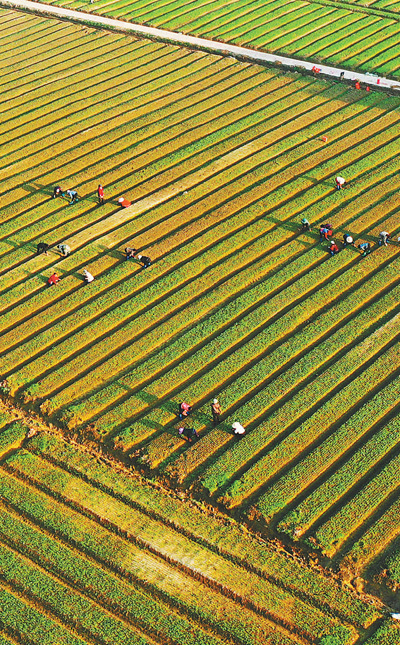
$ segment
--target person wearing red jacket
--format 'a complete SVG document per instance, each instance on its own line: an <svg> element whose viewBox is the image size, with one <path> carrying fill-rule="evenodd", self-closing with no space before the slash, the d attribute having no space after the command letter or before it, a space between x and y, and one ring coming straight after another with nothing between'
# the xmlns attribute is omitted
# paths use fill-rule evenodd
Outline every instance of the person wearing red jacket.
<svg viewBox="0 0 400 645"><path fill-rule="evenodd" d="M56 273L54 273L48 278L47 283L48 286L52 286L56 284L60 281L60 279Z"/></svg>
<svg viewBox="0 0 400 645"><path fill-rule="evenodd" d="M339 249L335 242L332 240L328 249L330 253L331 257L339 252Z"/></svg>
<svg viewBox="0 0 400 645"><path fill-rule="evenodd" d="M102 185L98 185L97 193L98 195L99 205L104 205L104 189Z"/></svg>

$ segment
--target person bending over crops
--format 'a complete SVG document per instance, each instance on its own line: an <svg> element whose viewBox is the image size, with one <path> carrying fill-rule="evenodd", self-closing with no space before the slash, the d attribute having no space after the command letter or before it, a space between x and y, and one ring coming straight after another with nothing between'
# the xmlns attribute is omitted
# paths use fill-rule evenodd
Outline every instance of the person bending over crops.
<svg viewBox="0 0 400 645"><path fill-rule="evenodd" d="M138 254L136 257L138 261L142 264L143 268L147 268L147 267L151 266L151 259L147 256L145 256Z"/></svg>
<svg viewBox="0 0 400 645"><path fill-rule="evenodd" d="M78 202L79 200L78 194L76 190L68 189L67 191L66 189L66 194L69 196L71 201L70 200L69 205L71 205Z"/></svg>
<svg viewBox="0 0 400 645"><path fill-rule="evenodd" d="M336 180L336 189L339 190L344 188L346 184L346 180L342 177L341 176L337 176L335 182Z"/></svg>
<svg viewBox="0 0 400 645"><path fill-rule="evenodd" d="M218 424L220 421L220 416L222 412L220 404L217 398L214 398L212 403L211 405L211 409L213 418L213 422L214 426Z"/></svg>
<svg viewBox="0 0 400 645"><path fill-rule="evenodd" d="M47 243L41 242L37 244L36 251L36 255L38 255L43 254L48 255L48 250L49 246Z"/></svg>
<svg viewBox="0 0 400 645"><path fill-rule="evenodd" d="M332 226L329 224L321 224L320 227L320 241L326 240L326 242L331 235L332 237Z"/></svg>
<svg viewBox="0 0 400 645"><path fill-rule="evenodd" d="M345 246L350 245L354 246L354 241L352 236L346 233L343 236L343 247L347 247Z"/></svg>
<svg viewBox="0 0 400 645"><path fill-rule="evenodd" d="M190 443L195 440L199 438L197 431L193 428L188 428L180 427L178 431L179 435L183 438Z"/></svg>
<svg viewBox="0 0 400 645"><path fill-rule="evenodd" d="M137 252L137 250L133 248L127 247L126 247L124 251L126 255L126 260L129 260L134 259Z"/></svg>
<svg viewBox="0 0 400 645"><path fill-rule="evenodd" d="M59 196L64 196L64 192L60 186L55 186L53 192L53 198L55 198Z"/></svg>
<svg viewBox="0 0 400 645"><path fill-rule="evenodd" d="M390 234L388 232L384 231L383 231L379 233L378 241L378 245L381 246L382 244L386 246L387 246L387 243L390 238Z"/></svg>
<svg viewBox="0 0 400 645"><path fill-rule="evenodd" d="M232 427L233 433L239 437L244 435L245 433L246 432L244 427L238 422L234 422L232 425Z"/></svg>
<svg viewBox="0 0 400 645"><path fill-rule="evenodd" d="M128 208L130 205L131 207L131 202L124 197L120 197L118 200L119 205L123 208Z"/></svg>
<svg viewBox="0 0 400 645"><path fill-rule="evenodd" d="M98 195L98 204L100 205L104 205L104 189L102 185L98 185L97 193Z"/></svg>
<svg viewBox="0 0 400 645"><path fill-rule="evenodd" d="M56 273L53 273L49 278L47 281L47 285L50 286L52 286L56 284L60 281L60 279Z"/></svg>
<svg viewBox="0 0 400 645"><path fill-rule="evenodd" d="M67 244L63 243L61 243L56 247L59 251L62 256L62 257L66 257L70 254L71 250L71 249Z"/></svg>
<svg viewBox="0 0 400 645"><path fill-rule="evenodd" d="M192 408L189 404L185 402L181 402L179 405L179 418L181 419L188 416L192 409Z"/></svg>
<svg viewBox="0 0 400 645"><path fill-rule="evenodd" d="M358 247L362 252L362 257L364 257L370 253L371 251L371 246L369 242L366 242L359 244Z"/></svg>
<svg viewBox="0 0 400 645"><path fill-rule="evenodd" d="M301 230L304 231L310 231L311 229L309 221L305 218L302 218L301 222L302 228Z"/></svg>
<svg viewBox="0 0 400 645"><path fill-rule="evenodd" d="M335 254L339 253L339 249L333 239L330 243L330 245L328 248L328 250L331 256L335 255Z"/></svg>
<svg viewBox="0 0 400 645"><path fill-rule="evenodd" d="M84 269L83 272L84 279L87 284L93 281L94 279L94 277L88 270Z"/></svg>

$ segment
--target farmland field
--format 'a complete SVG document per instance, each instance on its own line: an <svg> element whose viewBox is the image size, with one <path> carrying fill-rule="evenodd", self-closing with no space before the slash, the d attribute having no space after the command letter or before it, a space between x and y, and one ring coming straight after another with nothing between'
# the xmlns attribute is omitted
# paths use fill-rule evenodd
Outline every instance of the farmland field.
<svg viewBox="0 0 400 645"><path fill-rule="evenodd" d="M400 416L400 279L399 170L400 98L380 92L364 92L336 83L35 16L0 9L1 86L0 337L2 397L41 422L39 434L26 440L27 424L6 408L0 419L0 643L39 643L44 630L51 645L70 643L178 643L231 644L399 645L400 631L387 610L400 610L394 591L400 584L399 444ZM200 438L190 444L179 435L178 404L185 399L194 407L186 425L195 427ZM331 222L340 252L331 258L317 231L320 222ZM153 260L149 268L125 260L124 247L134 247ZM364 258L356 247L340 244L344 232L373 247ZM78 190L79 203L51 195L57 185ZM217 396L222 406L221 422L213 427L210 405ZM376 244L381 230L393 233L388 247ZM234 420L247 428L240 440L231 433ZM105 185L105 205L97 205L97 184ZM349 181L344 191L334 189L338 173ZM72 253L63 259L56 246L66 241ZM48 254L36 255L38 242L50 244ZM54 271L62 278L56 286L45 286ZM82 282L85 267L95 276L91 284ZM133 205L121 210L117 200L124 195ZM311 231L299 230L302 216L311 222ZM27 618L24 632L18 619L22 611Z"/></svg>
<svg viewBox="0 0 400 645"><path fill-rule="evenodd" d="M199 505L187 505L175 496L111 469L91 456L53 436L40 433L19 447L14 443L27 429L21 420L12 422L4 410L0 418L0 642L5 644L18 642L82 645L96 643L144 645L168 643L176 645L305 645L313 643L355 643L359 637L379 639L379 631L392 632L393 643L399 643L400 631L369 598L362 600L318 571L309 569L280 549L252 537L222 516L209 517Z"/></svg>
<svg viewBox="0 0 400 645"><path fill-rule="evenodd" d="M259 50L363 72L368 72L396 79L400 78L400 0L356 0L352 1L320 0L313 1L293 0L286 2L279 0L193 0L189 3L182 0L166 0L149 2L141 0L52 0L50 4L182 33Z"/></svg>

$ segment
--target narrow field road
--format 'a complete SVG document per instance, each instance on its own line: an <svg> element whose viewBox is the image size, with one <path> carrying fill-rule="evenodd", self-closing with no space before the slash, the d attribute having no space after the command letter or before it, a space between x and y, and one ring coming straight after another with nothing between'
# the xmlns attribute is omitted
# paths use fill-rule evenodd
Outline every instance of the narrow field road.
<svg viewBox="0 0 400 645"><path fill-rule="evenodd" d="M369 73L364 74L322 64L258 51L233 45L187 35L177 32L139 25L125 21L113 19L92 14L25 0L0 0L0 6L42 14L92 25L91 26L129 33L157 40L184 46L217 54L227 55L261 64L265 63L281 65L286 68L302 68L310 72L316 66L320 73L329 77L339 78L342 73L345 80L359 81L377 88L390 88L396 91L400 91L400 83L392 79L377 76Z"/></svg>

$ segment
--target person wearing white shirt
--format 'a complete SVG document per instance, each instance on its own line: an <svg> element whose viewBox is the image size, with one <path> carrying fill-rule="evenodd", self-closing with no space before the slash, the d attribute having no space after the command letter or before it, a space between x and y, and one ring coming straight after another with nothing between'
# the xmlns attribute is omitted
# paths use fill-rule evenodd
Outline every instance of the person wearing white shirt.
<svg viewBox="0 0 400 645"><path fill-rule="evenodd" d="M245 428L238 422L234 422L232 425L232 429L235 435L241 436L245 434Z"/></svg>
<svg viewBox="0 0 400 645"><path fill-rule="evenodd" d="M93 281L94 279L94 277L88 270L84 269L83 272L84 279L86 283L89 283Z"/></svg>

